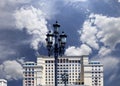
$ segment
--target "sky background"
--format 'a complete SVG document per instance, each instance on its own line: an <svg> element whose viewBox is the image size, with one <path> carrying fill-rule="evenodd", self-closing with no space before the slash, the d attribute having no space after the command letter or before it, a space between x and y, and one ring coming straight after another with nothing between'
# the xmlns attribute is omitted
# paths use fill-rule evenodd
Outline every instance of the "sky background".
<svg viewBox="0 0 120 86"><path fill-rule="evenodd" d="M36 56L38 52L41 55L47 55L46 44L45 39L48 31L53 29L52 24L54 24L56 20L60 23L61 26L59 30L60 32L65 31L65 32L68 36L67 40L67 44L65 54L66 55L70 56L71 55L89 55L90 60L96 60L101 61L101 62L104 66L104 86L120 86L120 30L120 0L0 0L0 78L3 78L8 80L8 86L22 86L22 64L26 61L36 61Z"/></svg>

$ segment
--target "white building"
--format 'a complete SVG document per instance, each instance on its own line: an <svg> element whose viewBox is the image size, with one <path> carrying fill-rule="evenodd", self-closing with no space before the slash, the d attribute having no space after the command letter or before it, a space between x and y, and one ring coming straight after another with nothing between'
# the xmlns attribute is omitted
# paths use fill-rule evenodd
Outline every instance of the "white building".
<svg viewBox="0 0 120 86"><path fill-rule="evenodd" d="M41 71L42 67L37 65L35 62L26 62L23 66L24 70L23 71L23 86L36 86L40 84L41 82L40 83L41 78L40 80L42 73L41 75Z"/></svg>
<svg viewBox="0 0 120 86"><path fill-rule="evenodd" d="M84 64L84 82L86 85L93 86L104 86L103 83L103 65L99 63L101 62L96 61L93 61L89 62L89 64Z"/></svg>
<svg viewBox="0 0 120 86"><path fill-rule="evenodd" d="M7 80L3 79L0 79L0 86L7 86Z"/></svg>
<svg viewBox="0 0 120 86"><path fill-rule="evenodd" d="M58 85L63 86L61 85L65 85L64 84L61 79L61 76L64 72L66 70L68 71L69 79L68 81L69 85L73 85L75 84L77 85L84 84L83 81L80 80L81 66L81 59L80 57L76 57L72 56L74 57L70 56L72 57L60 57L58 60L58 74L57 72L58 76ZM42 81L44 83L40 83L43 85L50 86L54 86L54 78L55 80L54 76L55 72L54 71L54 58L52 57L47 57L43 56L45 57L38 57L37 60L37 65L42 66L43 66L43 71L42 78L43 76Z"/></svg>
<svg viewBox="0 0 120 86"><path fill-rule="evenodd" d="M103 65L96 61L89 61L87 56L62 56L64 57L59 57L58 60L58 73L57 71L58 86L64 86L64 84L62 80L61 75L65 72L63 71L67 70L68 76L68 84L66 85L71 86L84 86L82 85L87 86L103 86ZM33 81L38 83L40 84L29 85L29 86L49 86L54 86L54 78L55 80L54 76L55 72L54 71L54 58L52 57L43 56L39 56L37 59L37 63L34 67L34 73L38 73L36 74L36 78L34 77L35 78L33 79L37 79ZM40 70L36 72L35 72L35 70L36 70ZM28 86L27 84L23 86ZM28 69L27 65L26 68L27 69ZM26 79L22 80L25 81L25 80ZM38 77L39 75L39 79ZM37 66L39 67L36 67ZM25 67L24 68L25 70Z"/></svg>

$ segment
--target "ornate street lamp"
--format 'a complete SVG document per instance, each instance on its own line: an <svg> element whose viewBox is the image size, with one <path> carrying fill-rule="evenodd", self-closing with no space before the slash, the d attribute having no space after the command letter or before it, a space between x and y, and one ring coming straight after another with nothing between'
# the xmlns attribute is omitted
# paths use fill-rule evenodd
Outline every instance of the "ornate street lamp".
<svg viewBox="0 0 120 86"><path fill-rule="evenodd" d="M53 24L54 30L53 32L51 31L50 30L46 36L48 37L46 39L48 52L48 56L52 55L53 54L54 54L54 58L55 60L54 64L55 68L55 86L57 86L57 68L58 58L59 54L61 56L64 54L66 41L67 36L63 31L62 34L59 34L58 30L59 32L59 28L60 26L57 21L55 22L57 23Z"/></svg>
<svg viewBox="0 0 120 86"><path fill-rule="evenodd" d="M68 80L68 73L66 69L62 75L61 74L62 81L63 81L65 86L67 86Z"/></svg>

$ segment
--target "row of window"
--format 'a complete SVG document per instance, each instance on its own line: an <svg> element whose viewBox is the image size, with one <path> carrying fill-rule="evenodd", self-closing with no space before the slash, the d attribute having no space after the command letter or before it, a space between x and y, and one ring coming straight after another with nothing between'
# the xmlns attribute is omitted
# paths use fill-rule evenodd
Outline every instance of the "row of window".
<svg viewBox="0 0 120 86"><path fill-rule="evenodd" d="M72 67L66 68L68 67L63 67L61 68L56 68L60 71L61 71L65 69L67 70L74 71L82 69L79 67ZM53 67L52 67L47 68L46 66L46 71L53 71Z"/></svg>
<svg viewBox="0 0 120 86"><path fill-rule="evenodd" d="M34 71L34 68L25 68L25 71Z"/></svg>
<svg viewBox="0 0 120 86"><path fill-rule="evenodd" d="M24 80L34 80L34 78L24 78Z"/></svg>
<svg viewBox="0 0 120 86"><path fill-rule="evenodd" d="M92 77L98 77L99 76L100 77L102 75L92 75Z"/></svg>
<svg viewBox="0 0 120 86"><path fill-rule="evenodd" d="M28 83L34 83L34 81L33 80L27 81L29 80L25 80L25 84L26 83L30 84Z"/></svg>
<svg viewBox="0 0 120 86"><path fill-rule="evenodd" d="M69 76L70 80L72 78L80 78L80 76L76 75L74 76ZM54 76L46 76L47 79L51 79L55 77ZM61 78L61 75L58 75L58 78Z"/></svg>
<svg viewBox="0 0 120 86"><path fill-rule="evenodd" d="M34 72L24 72L24 74L34 74Z"/></svg>
<svg viewBox="0 0 120 86"><path fill-rule="evenodd" d="M24 65L35 65L35 63L27 63Z"/></svg>
<svg viewBox="0 0 120 86"><path fill-rule="evenodd" d="M34 74L28 74L30 75L26 74L23 76L28 77L32 77L30 76L34 77Z"/></svg>
<svg viewBox="0 0 120 86"><path fill-rule="evenodd" d="M92 84L92 86L101 86L101 84L100 84L94 83L96 84Z"/></svg>
<svg viewBox="0 0 120 86"><path fill-rule="evenodd" d="M68 66L66 67L71 66L82 66L79 64L73 64L69 63L71 64L67 64L61 63L63 64L58 64L58 67L62 67L65 66L63 67ZM54 66L54 64L53 64L49 63L51 64L46 64L46 66Z"/></svg>
<svg viewBox="0 0 120 86"><path fill-rule="evenodd" d="M83 85L85 83L83 82L68 82L66 83L77 85ZM50 84L48 85L52 84L53 86L54 82L46 82L46 84ZM64 84L64 82L60 81L62 82L58 82L58 84Z"/></svg>
<svg viewBox="0 0 120 86"><path fill-rule="evenodd" d="M78 72L78 73L82 71L80 70L69 70L70 73L74 72L74 73ZM46 70L46 73L51 73L49 72L53 73L54 70ZM57 70L58 74L59 72L64 73L64 70ZM33 73L24 73L27 74L35 74Z"/></svg>
<svg viewBox="0 0 120 86"><path fill-rule="evenodd" d="M94 73L99 73L99 74L103 72L97 72L99 71L96 72L95 70L93 73L92 71L92 75Z"/></svg>
<svg viewBox="0 0 120 86"><path fill-rule="evenodd" d="M72 76L76 76L80 75L78 72L74 73L76 72L72 73L70 73L68 74ZM46 73L46 76L53 76L55 74L51 73ZM61 72L56 73L58 74L58 76L64 73L64 72L59 73Z"/></svg>
<svg viewBox="0 0 120 86"><path fill-rule="evenodd" d="M34 86L34 84L25 84L25 86Z"/></svg>
<svg viewBox="0 0 120 86"><path fill-rule="evenodd" d="M96 80L93 80L92 83L97 82L95 83L99 82L100 83L102 81L98 80L100 81Z"/></svg>
<svg viewBox="0 0 120 86"><path fill-rule="evenodd" d="M58 59L58 63L80 63L80 60L74 60L62 59ZM54 60L46 60L45 63L54 63Z"/></svg>

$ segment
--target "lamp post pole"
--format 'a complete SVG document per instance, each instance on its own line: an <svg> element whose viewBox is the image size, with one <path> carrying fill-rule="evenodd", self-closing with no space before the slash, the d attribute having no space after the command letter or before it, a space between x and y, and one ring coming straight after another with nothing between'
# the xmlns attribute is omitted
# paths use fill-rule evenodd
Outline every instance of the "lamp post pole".
<svg viewBox="0 0 120 86"><path fill-rule="evenodd" d="M55 86L57 86L57 64L58 64L58 32L57 31L54 31L54 37L55 37L55 44L54 44L54 59L55 59L54 66L55 66L54 72L55 71ZM60 27L60 25L57 25L57 23L56 24L53 24L53 26L55 28L55 27L57 28L57 27ZM56 26L58 26L56 27ZM56 25L56 26L55 25Z"/></svg>
<svg viewBox="0 0 120 86"><path fill-rule="evenodd" d="M48 32L46 40L47 42L48 56L49 56L54 53L54 57L55 61L54 59L54 64L55 68L54 66L55 70L54 68L55 74L55 86L57 86L57 81L58 83L57 78L57 70L58 62L58 58L59 54L61 57L64 53L65 49L66 39L67 36L63 31L61 35L59 35L58 29L60 26L57 21L55 22L57 23L53 24L54 29L53 33L50 31Z"/></svg>

